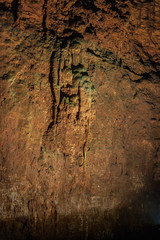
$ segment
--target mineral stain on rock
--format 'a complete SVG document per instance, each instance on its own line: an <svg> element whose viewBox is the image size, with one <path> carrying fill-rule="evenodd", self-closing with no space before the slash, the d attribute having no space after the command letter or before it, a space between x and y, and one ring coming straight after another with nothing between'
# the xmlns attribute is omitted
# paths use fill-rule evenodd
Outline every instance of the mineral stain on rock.
<svg viewBox="0 0 160 240"><path fill-rule="evenodd" d="M10 0L0 0L0 39L1 43L0 58L0 196L0 239L7 240L31 239L36 240L68 240L72 239L91 240L110 239L114 240L123 239L159 239L160 209L160 90L160 5L159 0L146 1L132 0L116 0L112 1L102 0L63 0L59 1L43 0L36 1Z"/></svg>

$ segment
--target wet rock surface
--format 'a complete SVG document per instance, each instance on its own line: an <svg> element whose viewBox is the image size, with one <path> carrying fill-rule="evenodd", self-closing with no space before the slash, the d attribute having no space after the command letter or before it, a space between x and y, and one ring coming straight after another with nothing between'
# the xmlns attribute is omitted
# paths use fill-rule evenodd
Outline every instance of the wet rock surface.
<svg viewBox="0 0 160 240"><path fill-rule="evenodd" d="M130 0L119 1L94 0L73 0L67 1L45 0L41 1L7 0L0 0L0 113L0 220L0 238L4 240L9 239L113 239L141 239L145 237L152 239L159 239L160 209L160 189L159 185L160 177L160 5L159 0L148 1Z"/></svg>

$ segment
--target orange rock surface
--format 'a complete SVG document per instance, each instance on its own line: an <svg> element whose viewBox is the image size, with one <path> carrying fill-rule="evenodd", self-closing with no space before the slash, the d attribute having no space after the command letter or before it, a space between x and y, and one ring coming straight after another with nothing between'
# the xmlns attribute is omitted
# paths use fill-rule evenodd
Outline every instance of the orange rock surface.
<svg viewBox="0 0 160 240"><path fill-rule="evenodd" d="M160 4L159 0L146 1L142 0L38 0L0 0L0 123L0 214L2 235L2 240L11 239L112 239L121 232L121 226L125 226L130 231L141 226L160 224L160 190L159 186L160 176Z"/></svg>

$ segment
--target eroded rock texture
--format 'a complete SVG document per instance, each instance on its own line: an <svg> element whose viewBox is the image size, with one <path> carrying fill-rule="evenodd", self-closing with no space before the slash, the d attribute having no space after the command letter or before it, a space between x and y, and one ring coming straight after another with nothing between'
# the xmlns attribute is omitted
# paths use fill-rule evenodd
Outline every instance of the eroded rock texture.
<svg viewBox="0 0 160 240"><path fill-rule="evenodd" d="M159 0L112 0L24 0L0 0L0 39L1 43L0 100L1 133L0 138L0 176L1 182L0 189L1 239L114 239L125 238L130 231L134 240L133 230L140 231L141 238L146 230L144 226L160 224L160 190L159 186L160 174L160 6ZM151 239L157 239L153 230Z"/></svg>

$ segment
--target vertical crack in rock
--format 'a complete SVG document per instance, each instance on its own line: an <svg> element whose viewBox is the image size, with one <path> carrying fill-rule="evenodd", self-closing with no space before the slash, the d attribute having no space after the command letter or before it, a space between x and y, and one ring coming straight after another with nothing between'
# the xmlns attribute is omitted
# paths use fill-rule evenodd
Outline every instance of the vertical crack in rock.
<svg viewBox="0 0 160 240"><path fill-rule="evenodd" d="M48 130L51 129L55 122L56 114L56 100L54 88L53 84L54 84L53 69L53 64L56 53L54 51L51 55L50 60L50 66L49 81L51 91L52 99L52 120L53 120L50 124L48 128Z"/></svg>
<svg viewBox="0 0 160 240"><path fill-rule="evenodd" d="M60 80L61 66L61 61L62 55L62 51L60 51L59 57L58 60L58 64L59 62L58 67L58 78L57 85L60 86Z"/></svg>
<svg viewBox="0 0 160 240"><path fill-rule="evenodd" d="M53 80L54 81L54 85L55 101L55 117L54 121L56 125L58 122L58 117L60 110L59 106L61 98L61 94L60 81L61 63L61 51L59 52L58 50L58 55L56 59L55 60L55 65L53 65L53 70L55 73Z"/></svg>
<svg viewBox="0 0 160 240"><path fill-rule="evenodd" d="M89 118L87 121L87 125L85 125L85 131L84 135L86 136L84 136L85 140L84 138L83 151L83 161L80 165L81 168L83 166L84 173L85 175L86 166L87 152L87 147L89 132Z"/></svg>
<svg viewBox="0 0 160 240"><path fill-rule="evenodd" d="M76 116L77 122L80 118L80 114L81 104L81 96L80 89L80 85L78 85L78 94L77 92L78 98L78 111Z"/></svg>
<svg viewBox="0 0 160 240"><path fill-rule="evenodd" d="M47 29L46 25L47 11L47 6L48 0L44 0L43 9L42 7L43 12L43 16L42 27L43 27L44 37L46 37Z"/></svg>
<svg viewBox="0 0 160 240"><path fill-rule="evenodd" d="M21 0L13 0L11 4L11 11L13 15L14 20L14 24L18 18L18 13L19 1Z"/></svg>

